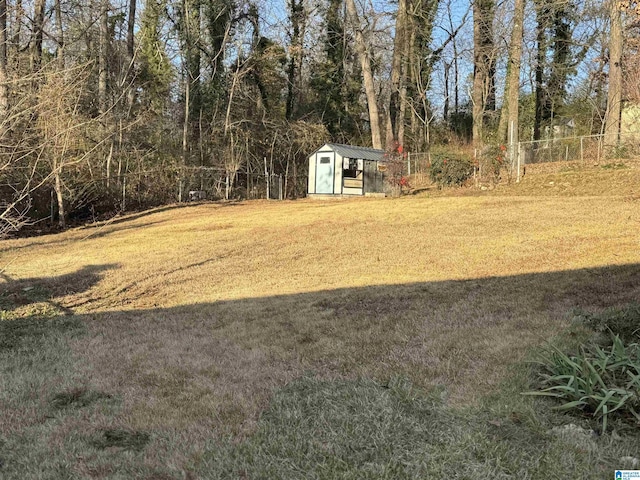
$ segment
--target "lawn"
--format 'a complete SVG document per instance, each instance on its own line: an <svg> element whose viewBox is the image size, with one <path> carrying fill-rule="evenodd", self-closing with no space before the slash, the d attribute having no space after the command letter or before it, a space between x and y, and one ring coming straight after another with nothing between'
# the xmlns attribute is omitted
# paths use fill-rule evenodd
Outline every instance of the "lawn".
<svg viewBox="0 0 640 480"><path fill-rule="evenodd" d="M640 450L637 432L622 429L613 436L565 436L564 424L591 426L582 419L550 413L548 402L519 395L529 387L530 374L525 362L536 348L555 338L568 343L581 331L571 324L574 308L595 311L640 299L640 206L627 177L637 170L600 169L597 178L627 178L624 188L586 190L583 175L563 172L527 178L518 186L472 195L420 195L391 199L225 203L166 207L55 235L0 242L0 478L443 478L605 478ZM584 187L571 195L554 190L568 176Z"/></svg>

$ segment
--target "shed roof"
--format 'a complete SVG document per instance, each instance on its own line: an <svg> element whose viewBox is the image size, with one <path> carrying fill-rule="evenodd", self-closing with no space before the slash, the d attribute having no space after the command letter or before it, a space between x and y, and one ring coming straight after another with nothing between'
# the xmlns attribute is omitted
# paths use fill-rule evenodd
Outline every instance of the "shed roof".
<svg viewBox="0 0 640 480"><path fill-rule="evenodd" d="M384 155L386 153L382 150L363 147L339 144L329 143L326 145L343 157L354 159L361 159L377 161L385 161Z"/></svg>

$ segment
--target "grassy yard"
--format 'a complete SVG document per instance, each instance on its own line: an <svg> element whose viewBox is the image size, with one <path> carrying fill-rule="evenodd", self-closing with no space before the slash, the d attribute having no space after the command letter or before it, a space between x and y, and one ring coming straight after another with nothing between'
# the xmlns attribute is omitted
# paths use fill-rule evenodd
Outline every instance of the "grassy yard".
<svg viewBox="0 0 640 480"><path fill-rule="evenodd" d="M535 348L558 336L569 343L582 332L570 326L574 307L592 311L640 300L640 204L633 190L639 179L636 169L600 169L598 174L626 186L565 194L552 189L568 175L582 186L590 182L567 171L528 178L520 185L473 196L420 195L395 199L232 203L163 208L51 236L0 242L0 478L134 478L157 479L208 478L612 478L614 470L640 451L639 435L620 426L614 436L572 433L570 423L592 428L581 419L550 413L548 402L519 395L529 387L530 373L524 362Z"/></svg>

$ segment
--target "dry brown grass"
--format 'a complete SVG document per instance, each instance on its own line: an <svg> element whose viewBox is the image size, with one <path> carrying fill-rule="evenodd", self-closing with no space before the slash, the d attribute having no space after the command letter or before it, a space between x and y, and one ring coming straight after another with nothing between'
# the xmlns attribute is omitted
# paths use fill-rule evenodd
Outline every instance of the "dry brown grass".
<svg viewBox="0 0 640 480"><path fill-rule="evenodd" d="M507 367L522 359L528 348L542 343L566 326L573 307L596 309L637 299L640 292L640 207L625 196L544 197L494 195L490 196L313 201L210 204L152 212L96 227L81 228L59 235L1 242L0 267L5 277L3 287L19 299L31 285L52 292L54 307L71 312L86 325L87 333L67 340L72 352L56 378L35 380L42 398L29 400L35 412L53 395L79 387L109 396L102 411L59 418L57 424L39 427L43 439L64 453L71 438L100 440L100 431L153 432L142 463L184 466L196 460L209 439L226 433L242 436L251 430L275 389L308 371L325 378L365 376L382 379L403 374L422 387L444 386L455 404L472 404L504 379ZM107 472L115 454L108 448L76 468ZM28 316L47 303L26 298L11 310L13 316ZM22 430L30 412L22 412L0 428L5 434ZM21 402L7 403L14 412L21 412ZM74 465L73 448L63 457Z"/></svg>

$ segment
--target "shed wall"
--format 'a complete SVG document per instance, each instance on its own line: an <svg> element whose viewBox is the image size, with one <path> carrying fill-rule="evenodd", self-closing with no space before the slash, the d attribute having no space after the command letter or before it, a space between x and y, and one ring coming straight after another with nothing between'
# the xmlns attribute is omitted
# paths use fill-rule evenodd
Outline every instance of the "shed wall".
<svg viewBox="0 0 640 480"><path fill-rule="evenodd" d="M308 194L315 194L315 174L317 158L317 154L312 154L308 159L308 165L309 169L308 174Z"/></svg>
<svg viewBox="0 0 640 480"><path fill-rule="evenodd" d="M342 186L343 164L343 157L335 152L334 176L334 194L342 194Z"/></svg>

